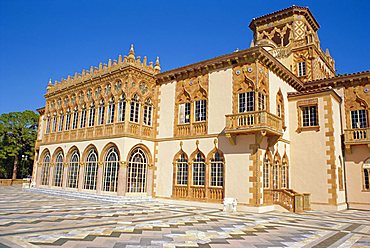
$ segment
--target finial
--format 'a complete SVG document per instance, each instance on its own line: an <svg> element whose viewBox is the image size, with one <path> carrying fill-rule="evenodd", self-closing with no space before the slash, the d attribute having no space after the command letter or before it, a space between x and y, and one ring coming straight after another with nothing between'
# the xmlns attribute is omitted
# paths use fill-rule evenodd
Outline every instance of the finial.
<svg viewBox="0 0 370 248"><path fill-rule="evenodd" d="M196 144L197 150L199 145L199 140L196 140Z"/></svg>
<svg viewBox="0 0 370 248"><path fill-rule="evenodd" d="M214 139L214 145L217 150L217 148L218 140L216 139Z"/></svg>
<svg viewBox="0 0 370 248"><path fill-rule="evenodd" d="M160 66L159 57L157 56L154 68L155 70L160 71L161 70Z"/></svg>
<svg viewBox="0 0 370 248"><path fill-rule="evenodd" d="M250 45L250 47L254 47L255 46L254 41L254 39L252 39Z"/></svg>
<svg viewBox="0 0 370 248"><path fill-rule="evenodd" d="M128 57L129 61L134 61L135 59L134 46L135 45L131 44L129 55Z"/></svg>
<svg viewBox="0 0 370 248"><path fill-rule="evenodd" d="M148 57L144 56L143 61L143 65L146 66L147 64L147 58Z"/></svg>
<svg viewBox="0 0 370 248"><path fill-rule="evenodd" d="M121 63L122 61L122 55L119 55L118 58L118 63Z"/></svg>
<svg viewBox="0 0 370 248"><path fill-rule="evenodd" d="M328 57L330 57L329 49L327 47L326 50L325 55Z"/></svg>
<svg viewBox="0 0 370 248"><path fill-rule="evenodd" d="M183 145L183 141L180 141L180 150L182 150Z"/></svg>
<svg viewBox="0 0 370 248"><path fill-rule="evenodd" d="M49 78L48 85L52 85L52 80L53 79Z"/></svg>

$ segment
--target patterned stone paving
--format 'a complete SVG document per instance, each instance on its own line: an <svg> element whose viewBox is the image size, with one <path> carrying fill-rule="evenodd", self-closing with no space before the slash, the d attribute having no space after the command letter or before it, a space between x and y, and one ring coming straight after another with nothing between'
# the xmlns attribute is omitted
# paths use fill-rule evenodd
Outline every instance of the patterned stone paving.
<svg viewBox="0 0 370 248"><path fill-rule="evenodd" d="M223 212L218 208L192 206L190 202L178 204L165 203L159 200L147 202L126 204L86 199L71 198L25 191L18 187L0 187L0 248L5 247L85 247L94 248L111 247L116 248L153 247L370 247L370 212L362 211L321 212L311 211L301 214L274 212L261 214L245 212L239 212L232 214Z"/></svg>

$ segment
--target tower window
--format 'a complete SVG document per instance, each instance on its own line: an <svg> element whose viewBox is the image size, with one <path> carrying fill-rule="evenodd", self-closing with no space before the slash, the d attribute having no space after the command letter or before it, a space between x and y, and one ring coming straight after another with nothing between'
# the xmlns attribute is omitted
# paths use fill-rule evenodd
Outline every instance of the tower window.
<svg viewBox="0 0 370 248"><path fill-rule="evenodd" d="M299 77L304 76L306 76L306 62L304 61L300 62L299 61L297 65L298 69L298 75Z"/></svg>

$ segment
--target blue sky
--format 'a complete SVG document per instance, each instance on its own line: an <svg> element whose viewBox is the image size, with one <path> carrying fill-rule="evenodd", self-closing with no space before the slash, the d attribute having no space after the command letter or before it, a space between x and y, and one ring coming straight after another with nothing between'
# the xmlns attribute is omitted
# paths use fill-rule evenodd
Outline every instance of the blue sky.
<svg viewBox="0 0 370 248"><path fill-rule="evenodd" d="M252 37L248 25L251 19L293 5L308 6L320 24L319 35L323 49L328 48L335 60L338 73L351 73L370 69L368 62L370 53L370 2L366 0L356 1L342 0L332 1L326 0L316 1L262 0L248 1L244 0L230 1L160 1L122 1L66 0L62 1L46 0L0 0L0 114L13 111L34 110L45 105L44 95L48 79L58 80L90 67L128 53L130 44L134 43L136 55L145 56L154 61L156 56L160 56L162 71L178 67L232 52L237 48L244 49L249 47Z"/></svg>

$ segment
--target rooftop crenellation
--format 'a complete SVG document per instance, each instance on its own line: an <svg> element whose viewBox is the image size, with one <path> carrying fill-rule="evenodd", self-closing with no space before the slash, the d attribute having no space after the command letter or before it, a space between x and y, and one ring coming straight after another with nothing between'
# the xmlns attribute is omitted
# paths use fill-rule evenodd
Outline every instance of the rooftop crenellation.
<svg viewBox="0 0 370 248"><path fill-rule="evenodd" d="M54 92L58 90L66 88L71 86L94 78L99 77L107 73L110 73L117 70L128 66L132 66L137 68L146 72L154 75L160 72L161 68L160 67L159 57L156 57L155 65L153 68L153 62L149 62L149 66L145 55L142 60L140 56L135 56L134 46L135 45L131 44L130 50L128 55L119 55L117 59L109 59L107 63L100 62L98 66L91 66L89 70L83 69L80 73L76 72L72 75L68 75L66 79L64 77L59 81L54 81L54 85L50 78L47 85L47 94Z"/></svg>

